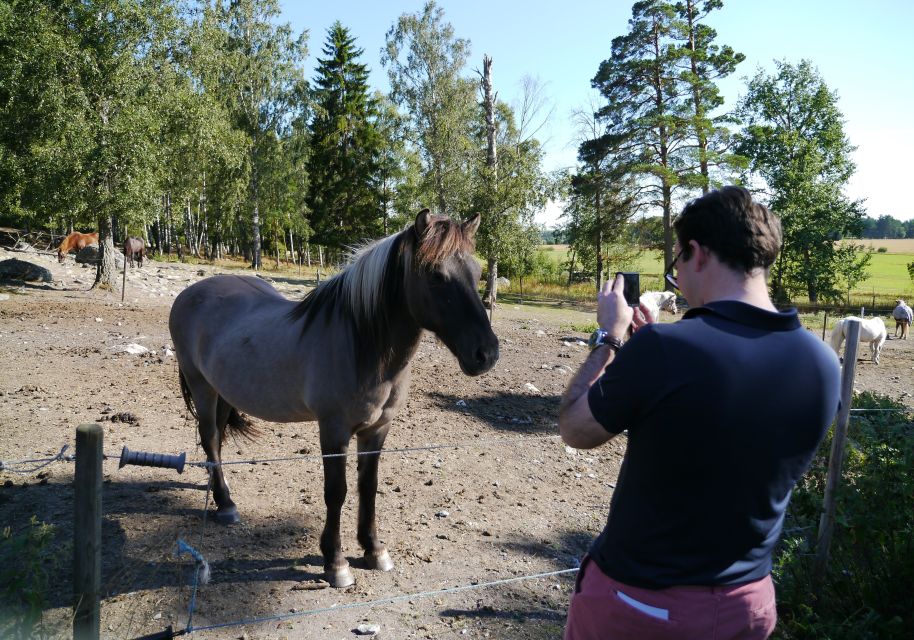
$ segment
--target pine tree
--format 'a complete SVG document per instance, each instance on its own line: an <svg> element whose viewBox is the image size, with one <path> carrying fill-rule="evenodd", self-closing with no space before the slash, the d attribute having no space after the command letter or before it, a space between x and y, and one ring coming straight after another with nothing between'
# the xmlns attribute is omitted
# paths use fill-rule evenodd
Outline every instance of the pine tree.
<svg viewBox="0 0 914 640"><path fill-rule="evenodd" d="M714 116L713 112L725 103L715 81L732 73L745 56L726 45L720 46L713 43L718 33L704 21L711 12L723 7L723 0L685 0L674 5L679 19L675 26L674 37L681 42L680 53L681 78L691 94L691 125L696 145L696 156L700 172L693 177L705 194L709 191L712 181L710 167L745 167L745 158L729 153L730 135L725 125L733 119L727 114Z"/></svg>
<svg viewBox="0 0 914 640"><path fill-rule="evenodd" d="M315 242L331 247L340 248L380 234L383 228L382 193L379 178L382 139L375 122L380 118L379 106L368 86L369 69L358 61L364 51L355 47L355 40L338 21L330 28L314 81L314 115L310 123L311 151L308 163L310 186L307 199Z"/></svg>
<svg viewBox="0 0 914 640"><path fill-rule="evenodd" d="M639 176L644 183L642 194L645 204L662 210L664 225L664 257L668 264L672 259L672 218L673 192L676 187L694 181L694 170L689 166L688 149L691 131L691 118L685 98L688 94L676 67L681 55L671 41L674 30L675 9L671 3L660 0L645 0L634 4L628 33L613 40L611 57L602 63L591 84L601 92L607 103L597 114L612 125L603 145L617 149L633 159L628 171ZM600 156L599 143L593 143L591 153Z"/></svg>

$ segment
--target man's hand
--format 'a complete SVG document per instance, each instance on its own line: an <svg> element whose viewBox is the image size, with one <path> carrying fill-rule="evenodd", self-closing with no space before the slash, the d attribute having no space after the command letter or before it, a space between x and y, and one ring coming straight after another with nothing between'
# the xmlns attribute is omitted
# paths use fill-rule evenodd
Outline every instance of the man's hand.
<svg viewBox="0 0 914 640"><path fill-rule="evenodd" d="M621 339L625 337L630 327L633 332L648 324L656 322L650 311L645 305L641 304L636 308L629 306L624 297L624 278L618 274L613 281L607 280L598 296L597 320L600 327L608 332L611 336Z"/></svg>

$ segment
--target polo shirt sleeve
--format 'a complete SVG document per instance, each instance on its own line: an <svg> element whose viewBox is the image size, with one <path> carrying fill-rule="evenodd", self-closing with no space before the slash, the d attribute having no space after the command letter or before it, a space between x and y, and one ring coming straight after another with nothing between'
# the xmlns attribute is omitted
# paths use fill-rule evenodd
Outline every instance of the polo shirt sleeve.
<svg viewBox="0 0 914 640"><path fill-rule="evenodd" d="M605 369L603 374L591 387L588 393L588 401L592 416L609 432L615 434L634 427L660 394L665 378L664 370L667 365L662 357L660 338L653 325L648 325L637 332L617 353L614 359Z"/></svg>

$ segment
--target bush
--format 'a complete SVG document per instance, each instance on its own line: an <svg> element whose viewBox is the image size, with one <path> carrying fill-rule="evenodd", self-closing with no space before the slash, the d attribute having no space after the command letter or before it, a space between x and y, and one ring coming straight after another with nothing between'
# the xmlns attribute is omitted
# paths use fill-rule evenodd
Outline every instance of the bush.
<svg viewBox="0 0 914 640"><path fill-rule="evenodd" d="M780 619L775 638L888 639L908 637L914 621L914 597L910 586L914 580L914 485L914 426L903 404L867 391L855 396L853 408L890 410L851 414L843 471L837 498L837 514L827 573L823 580L814 570L814 553L832 438L830 433L820 449L808 474L797 486L785 522L785 534L775 559L774 576L777 583Z"/></svg>
<svg viewBox="0 0 914 640"><path fill-rule="evenodd" d="M54 526L39 522L34 515L25 530L14 534L11 527L7 526L0 533L0 638L35 638L35 628L42 616L48 584L46 564L54 559L50 558L49 548L54 536Z"/></svg>

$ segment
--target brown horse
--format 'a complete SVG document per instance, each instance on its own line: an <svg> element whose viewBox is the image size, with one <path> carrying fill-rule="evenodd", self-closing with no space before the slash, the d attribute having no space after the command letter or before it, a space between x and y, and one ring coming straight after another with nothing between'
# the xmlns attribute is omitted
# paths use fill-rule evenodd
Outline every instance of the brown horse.
<svg viewBox="0 0 914 640"><path fill-rule="evenodd" d="M220 451L227 427L249 433L238 411L276 422L317 421L324 460L324 497L328 514L320 542L326 578L334 588L354 583L340 540L340 516L346 493L346 450L355 435L360 453L381 451L392 419L405 402L409 384L409 363L425 330L433 332L452 351L464 373L475 376L490 370L500 351L477 290L481 268L472 254L479 215L461 225L425 209L407 229L361 249L347 269L321 284L299 303L287 300L261 278L230 275L213 276L188 287L176 298L170 314L169 327L178 360L181 389L189 409L197 417L201 443L212 466L211 484L217 508L215 520L228 524L240 521L223 475ZM357 534L368 567L387 571L394 565L378 535L375 516L379 453L357 456L359 504Z"/></svg>
<svg viewBox="0 0 914 640"><path fill-rule="evenodd" d="M64 256L72 251L78 251L90 245L98 245L99 240L98 236L98 232L89 233L73 232L67 236L61 243L58 248L58 259L61 264L64 260Z"/></svg>
<svg viewBox="0 0 914 640"><path fill-rule="evenodd" d="M131 268L134 266L134 259L136 259L139 267L142 267L142 263L145 255L145 244L142 238L129 237L125 240L124 247L124 255Z"/></svg>

